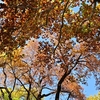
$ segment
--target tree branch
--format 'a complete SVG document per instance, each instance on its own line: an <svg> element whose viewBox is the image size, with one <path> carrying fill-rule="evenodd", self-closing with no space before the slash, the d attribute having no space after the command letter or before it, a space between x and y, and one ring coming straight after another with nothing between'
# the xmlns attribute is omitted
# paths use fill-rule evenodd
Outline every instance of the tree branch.
<svg viewBox="0 0 100 100"><path fill-rule="evenodd" d="M57 86L57 90L55 98L55 100L59 100L59 96L61 91L61 85L67 76L68 76L78 63L79 60L81 56L80 54L76 61L73 67L68 71L66 70L65 72L59 81Z"/></svg>
<svg viewBox="0 0 100 100"><path fill-rule="evenodd" d="M67 1L64 8L62 15L61 22L60 33L58 39L58 43L54 49L53 53L55 53L55 51L59 45L61 40L62 30L62 29L64 25L64 14L66 10L67 6L69 2L69 0L67 0Z"/></svg>

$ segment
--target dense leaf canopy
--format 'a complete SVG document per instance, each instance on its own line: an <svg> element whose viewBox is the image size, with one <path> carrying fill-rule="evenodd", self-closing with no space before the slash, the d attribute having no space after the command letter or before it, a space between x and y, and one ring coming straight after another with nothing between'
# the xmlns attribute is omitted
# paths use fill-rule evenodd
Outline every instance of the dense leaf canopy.
<svg viewBox="0 0 100 100"><path fill-rule="evenodd" d="M85 96L82 91L84 90L80 84L87 84L88 78L92 75L94 75L96 82L96 88L100 90L100 10L97 2L96 9L93 8L94 4L93 0L2 0L2 3L0 3L0 81L0 90L5 90L8 95L9 100L13 100L13 95L16 91L16 88L21 87L26 91L26 100L31 100L30 97L33 96L36 100L40 100L44 99L49 98L53 100L60 100L61 98L67 100L71 99L86 100ZM31 91L34 87L37 91ZM37 93L37 95L34 94Z"/></svg>
<svg viewBox="0 0 100 100"><path fill-rule="evenodd" d="M100 93L96 94L98 95L90 96L86 99L88 100L99 100L100 98Z"/></svg>

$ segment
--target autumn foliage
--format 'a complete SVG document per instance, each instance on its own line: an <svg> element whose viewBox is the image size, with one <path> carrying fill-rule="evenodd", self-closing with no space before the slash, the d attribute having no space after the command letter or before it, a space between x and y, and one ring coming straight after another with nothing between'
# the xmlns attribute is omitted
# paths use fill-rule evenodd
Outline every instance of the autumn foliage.
<svg viewBox="0 0 100 100"><path fill-rule="evenodd" d="M84 89L80 84L87 84L88 78L92 75L94 75L96 82L96 88L100 90L100 11L99 7L95 9L92 15L93 8L93 4L91 0L50 0L1 0L0 7L0 90L1 90L0 94L1 98L5 98L4 92L9 100L16 100L12 98L16 93L18 96L18 100L24 98L24 100L45 100L48 98L51 100L71 100L69 99L78 100L86 100L85 94L83 93ZM78 9L76 12L76 8ZM19 94L15 92L19 92Z"/></svg>
<svg viewBox="0 0 100 100"><path fill-rule="evenodd" d="M100 98L100 93L97 94L93 96L89 96L86 100L99 100Z"/></svg>

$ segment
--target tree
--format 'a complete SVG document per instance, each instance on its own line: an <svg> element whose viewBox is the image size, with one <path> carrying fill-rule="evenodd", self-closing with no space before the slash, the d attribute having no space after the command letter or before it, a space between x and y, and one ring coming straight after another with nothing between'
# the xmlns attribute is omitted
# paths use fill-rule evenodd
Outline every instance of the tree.
<svg viewBox="0 0 100 100"><path fill-rule="evenodd" d="M100 98L100 93L96 94L98 95L90 96L86 99L88 100L99 100Z"/></svg>
<svg viewBox="0 0 100 100"><path fill-rule="evenodd" d="M26 100L27 93L23 87L17 87L13 93L12 94L12 100L19 100L23 98L25 100ZM0 92L0 96L1 98L0 99L3 98L3 100L9 100L9 98L8 94L5 89L2 89ZM36 100L34 96L33 97L31 93L30 100ZM34 92L37 90L35 89L31 90ZM10 91L11 91L10 87L9 90ZM35 95L37 94L36 92Z"/></svg>
<svg viewBox="0 0 100 100"><path fill-rule="evenodd" d="M22 59L21 55L22 57L21 53L21 49L16 49L18 50L14 50L12 53L11 60L9 57L5 56L7 54L3 54L2 53L3 57L1 56L2 59L0 59L2 64L5 60L5 62L2 68L1 67L2 71L1 69L2 72L0 73L1 77L0 76L1 81L1 85L2 85L4 86L0 88L1 90L1 96L6 100L21 100L19 99L24 98L26 100L37 100L38 92L37 88L33 87L34 86L32 81L34 80L30 79L33 77L30 75L31 68L27 68L29 67L26 63L25 64L23 60L20 59ZM43 99L44 98L40 99L43 100Z"/></svg>
<svg viewBox="0 0 100 100"><path fill-rule="evenodd" d="M8 94L9 100L12 100L12 94L14 93L16 86L22 86L27 94L25 99L30 100L31 93L35 98L36 100L40 100L45 97L52 95L54 95L53 99L58 100L64 95L67 100L72 99L70 98L82 100L86 99L83 93L83 89L80 85L80 83L85 84L87 83L87 79L93 74L95 76L97 89L100 89L100 33L99 14L99 10L100 9L96 8L91 18L90 18L92 11L92 5L91 0L87 3L86 1L72 0L35 0L33 3L33 0L1 0L5 3L0 4L1 17L0 20L1 24L0 29L0 65L1 73L0 71L1 86L5 88L5 89ZM37 95L35 96L31 89L36 88ZM78 13L73 10L75 7L79 7ZM9 86L11 86L11 90L9 92ZM46 93L43 91L47 91Z"/></svg>

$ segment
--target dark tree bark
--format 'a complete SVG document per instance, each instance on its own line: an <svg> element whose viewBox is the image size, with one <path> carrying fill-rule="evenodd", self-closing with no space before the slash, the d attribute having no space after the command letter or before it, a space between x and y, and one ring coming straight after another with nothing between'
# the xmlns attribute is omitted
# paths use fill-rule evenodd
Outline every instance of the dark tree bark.
<svg viewBox="0 0 100 100"><path fill-rule="evenodd" d="M55 98L55 100L59 100L59 98L61 90L61 86L66 77L67 77L76 66L78 63L81 56L81 54L76 60L75 64L74 65L71 69L68 70L68 66L66 66L66 68L65 72L59 81L57 86L57 90Z"/></svg>

